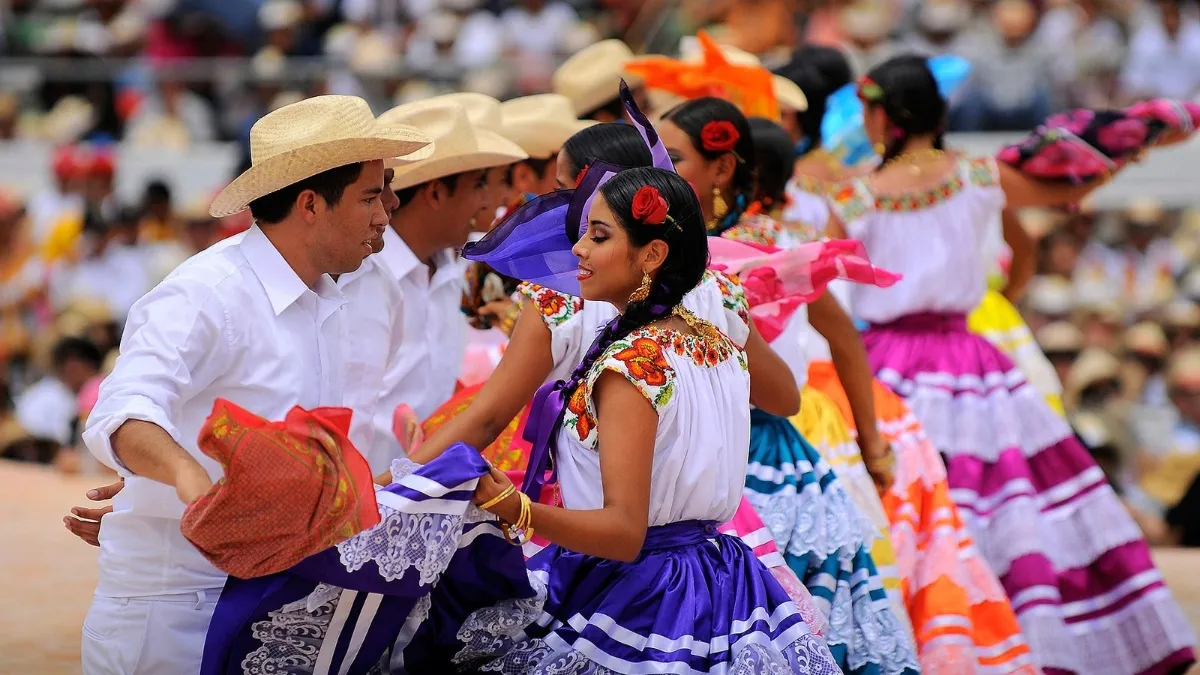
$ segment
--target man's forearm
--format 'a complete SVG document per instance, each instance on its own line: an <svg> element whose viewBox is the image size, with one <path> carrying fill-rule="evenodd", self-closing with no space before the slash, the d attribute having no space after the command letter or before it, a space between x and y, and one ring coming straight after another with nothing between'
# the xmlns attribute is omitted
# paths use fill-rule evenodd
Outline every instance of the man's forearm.
<svg viewBox="0 0 1200 675"><path fill-rule="evenodd" d="M112 434L111 443L115 456L131 473L169 485L175 486L177 477L183 469L198 462L174 440L168 432L155 424L138 420L127 420Z"/></svg>

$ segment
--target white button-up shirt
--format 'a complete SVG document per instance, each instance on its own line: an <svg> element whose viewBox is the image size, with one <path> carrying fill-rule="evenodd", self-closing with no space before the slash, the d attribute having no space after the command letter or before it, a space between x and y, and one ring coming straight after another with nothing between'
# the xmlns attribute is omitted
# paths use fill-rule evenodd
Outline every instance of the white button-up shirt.
<svg viewBox="0 0 1200 675"><path fill-rule="evenodd" d="M388 447L396 443L391 427L376 430L375 415L391 414L391 409L381 412L380 400L384 392L385 376L400 358L403 337L400 287L376 254L368 257L358 271L338 277L337 284L347 299L343 320L344 350L347 373L344 398L346 406L353 410L349 438L367 459L376 474L389 470L394 454L385 456L371 452L374 447Z"/></svg>
<svg viewBox="0 0 1200 675"><path fill-rule="evenodd" d="M282 419L291 407L344 406L347 369L343 328L345 297L329 277L324 276L311 288L305 285L257 226L188 260L131 308L115 370L102 383L98 400L90 415L83 439L92 454L127 478L101 531L98 594L116 597L185 593L222 586L225 578L180 534L179 521L184 508L172 487L131 474L116 458L109 438L126 420L143 420L160 426L203 465L215 481L222 473L218 463L199 452L196 439L218 396L269 420Z"/></svg>
<svg viewBox="0 0 1200 675"><path fill-rule="evenodd" d="M388 271L400 290L399 325L401 340L394 359L385 376L383 395L377 407L374 444L368 458L373 468L389 466L392 458L403 456L401 449L392 431L392 419L395 408L402 403L408 404L420 419L425 419L452 396L465 353L468 325L461 311L462 295L465 289L465 263L450 250L438 254L435 259L436 270L431 276L429 267L422 263L392 228L386 228L384 250L372 257Z"/></svg>

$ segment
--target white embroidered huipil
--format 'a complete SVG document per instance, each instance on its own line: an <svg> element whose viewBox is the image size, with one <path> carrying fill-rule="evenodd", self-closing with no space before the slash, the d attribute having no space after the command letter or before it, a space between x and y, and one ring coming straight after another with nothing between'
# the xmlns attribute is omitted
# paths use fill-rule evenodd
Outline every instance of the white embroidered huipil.
<svg viewBox="0 0 1200 675"><path fill-rule="evenodd" d="M984 259L984 245L995 214L1005 206L1005 194L1000 187L995 161L989 158L959 160L958 170L938 184L898 197L872 194L864 182L857 180L831 200L832 207L845 226L848 235L863 242L873 264L904 276L900 281L888 289L856 284L851 295L856 316L872 324L883 324L916 312L967 314L977 306L984 295L989 261ZM912 236L911 229L920 228L921 236Z"/></svg>
<svg viewBox="0 0 1200 675"><path fill-rule="evenodd" d="M392 459L402 457L403 453L392 431L393 412L400 403L410 405L419 419L425 419L453 395L466 347L467 322L461 311L462 295L465 289L465 264L449 249L435 256L436 268L431 277L429 267L422 263L392 228L386 228L384 249L374 256L399 287L399 347L384 379L382 393L375 416L376 431L373 446L367 456L374 470L383 470L389 467Z"/></svg>
<svg viewBox="0 0 1200 675"><path fill-rule="evenodd" d="M685 296L682 305L726 334L715 340L664 329L643 327L608 348L605 358L598 360L579 389L581 398L568 405L558 442L558 472L565 507L573 509L597 509L603 505L594 411L590 391L602 371L613 370L628 378L653 405L659 417L651 479L650 526L694 519L725 522L732 518L742 499L749 443L749 380L742 348L749 334L748 310L741 286L732 284L720 273L708 272L699 285ZM550 331L554 367L550 380L568 378L594 341L597 331L616 315L616 309L608 303L590 302L524 283L519 292L531 299ZM638 355L629 350L637 340L651 340L666 361L651 358L643 364L650 370L630 368L627 362L638 362Z"/></svg>
<svg viewBox="0 0 1200 675"><path fill-rule="evenodd" d="M214 480L221 475L219 464L200 453L195 440L217 397L223 397L266 419L280 420L291 407L341 406L344 402L346 370L342 326L345 298L331 279L323 276L311 289L304 284L257 226L227 242L190 258L131 308L115 369L103 383L83 436L88 449L103 463L126 477L126 485L113 501L114 511L105 517L100 536L98 596L129 597L187 593L220 587L226 579L180 534L179 521L184 508L173 487L131 474L115 457L109 436L127 420L142 420L159 425L204 466Z"/></svg>

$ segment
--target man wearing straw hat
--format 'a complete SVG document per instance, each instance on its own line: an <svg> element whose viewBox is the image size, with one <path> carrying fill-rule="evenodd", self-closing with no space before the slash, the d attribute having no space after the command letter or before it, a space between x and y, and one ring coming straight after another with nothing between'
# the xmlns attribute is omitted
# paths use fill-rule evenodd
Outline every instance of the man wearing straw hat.
<svg viewBox="0 0 1200 675"><path fill-rule="evenodd" d="M529 157L507 167L504 177L506 193L503 206L497 213L496 222L528 200L539 195L551 192L557 187L557 166L559 153L568 139L576 133L597 123L592 120L579 120L569 99L557 94L540 94L508 100L499 106L501 117L496 131L522 148ZM510 335L520 309L519 303L513 301L512 295L516 291L517 281L498 274L485 263L477 262L470 265L467 272L467 289L463 299L462 308L472 326L481 329L497 327Z"/></svg>
<svg viewBox="0 0 1200 675"><path fill-rule="evenodd" d="M502 110L500 101L490 96L473 92L458 92L437 96L407 104L403 108L410 112L414 112L448 104L459 106L464 110L472 127L497 134L507 138L502 125ZM485 172L487 194L485 208L489 214L497 214L504 205L508 189L506 179L507 165L502 164L488 168ZM486 232L490 227L493 220L481 218L476 220L476 232Z"/></svg>
<svg viewBox="0 0 1200 675"><path fill-rule="evenodd" d="M434 139L434 153L423 162L396 167L392 185L401 203L384 234L384 245L376 260L398 285L402 299L399 318L402 338L395 363L389 369L377 409L375 438L367 457L375 471L386 467L403 452L392 432L392 414L398 405L407 403L422 420L452 396L464 352L467 324L459 309L464 287L464 265L454 250L464 245L479 220L492 218L487 211L486 170L502 167L527 157L520 147L499 135L473 126L463 107L450 103L419 102L394 108L380 116L380 123L410 125Z"/></svg>
<svg viewBox="0 0 1200 675"><path fill-rule="evenodd" d="M577 52L563 63L552 75L552 91L571 100L576 114L580 119L590 119L600 122L612 122L627 119L619 98L619 84L623 77L631 88L639 108L648 109L641 78L626 71L625 66L634 60L634 54L627 44L617 39L607 39L593 44Z"/></svg>
<svg viewBox="0 0 1200 675"><path fill-rule="evenodd" d="M191 257L131 309L116 367L103 384L83 437L90 452L126 479L100 534L99 585L83 628L82 658L84 675L194 673L200 669L204 637L225 578L180 534L183 506L207 492L220 472L217 462L201 455L195 440L217 397L225 397L267 419L282 419L290 407L344 406L355 349L346 346L345 297L330 276L353 273L373 251L371 242L388 223L382 199L385 158L416 160L429 155L430 138L410 127L377 123L365 101L346 96L321 96L286 106L260 119L250 131L252 166L224 189L210 207L212 217L225 217L249 208L257 224L228 242Z"/></svg>

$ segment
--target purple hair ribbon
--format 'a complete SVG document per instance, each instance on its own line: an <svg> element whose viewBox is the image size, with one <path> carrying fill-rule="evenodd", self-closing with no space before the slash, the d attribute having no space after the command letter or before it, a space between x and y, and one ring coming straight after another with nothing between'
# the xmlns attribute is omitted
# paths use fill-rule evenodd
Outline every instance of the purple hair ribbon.
<svg viewBox="0 0 1200 675"><path fill-rule="evenodd" d="M651 152L654 167L675 172L675 168L663 143L653 126L645 115L638 107L626 82L622 79L620 83L620 99L628 116L638 130L644 141Z"/></svg>

